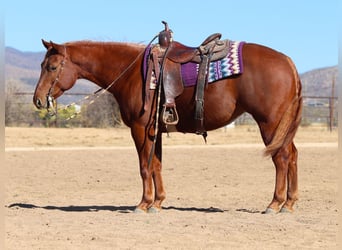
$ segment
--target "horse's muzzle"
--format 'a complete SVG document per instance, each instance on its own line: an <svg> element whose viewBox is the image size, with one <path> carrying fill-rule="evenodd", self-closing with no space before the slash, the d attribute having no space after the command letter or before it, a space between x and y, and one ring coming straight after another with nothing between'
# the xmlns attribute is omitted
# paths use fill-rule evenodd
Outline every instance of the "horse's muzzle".
<svg viewBox="0 0 342 250"><path fill-rule="evenodd" d="M46 107L46 104L45 106L39 98L34 98L34 101L33 102L35 106L39 109L42 109Z"/></svg>

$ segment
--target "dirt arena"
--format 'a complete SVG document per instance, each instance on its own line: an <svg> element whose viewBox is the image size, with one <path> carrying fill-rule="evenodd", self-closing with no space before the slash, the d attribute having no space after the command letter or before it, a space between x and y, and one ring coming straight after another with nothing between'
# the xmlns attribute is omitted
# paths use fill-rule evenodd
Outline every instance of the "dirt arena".
<svg viewBox="0 0 342 250"><path fill-rule="evenodd" d="M240 127L210 132L206 146L200 136L177 133L163 136L163 174L167 197L159 214L136 214L132 212L142 195L142 187L138 169L138 160L128 129L62 129L6 128L6 163L7 175L5 209L6 249L136 249L336 249L338 225L337 192L338 180L337 131L329 132L324 128L300 128L295 141L299 150L299 198L293 214L282 214L266 215L262 213L273 197L275 172L271 159L261 157L263 148L258 131L255 127Z"/></svg>

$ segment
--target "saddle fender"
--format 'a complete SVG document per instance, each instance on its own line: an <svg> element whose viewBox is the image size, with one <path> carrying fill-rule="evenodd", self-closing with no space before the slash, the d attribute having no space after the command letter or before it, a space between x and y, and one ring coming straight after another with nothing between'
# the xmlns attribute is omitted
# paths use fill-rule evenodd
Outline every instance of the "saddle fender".
<svg viewBox="0 0 342 250"><path fill-rule="evenodd" d="M169 106L174 106L175 102L174 98L178 96L183 92L184 88L181 75L181 64L173 62L172 60L166 59L164 64L163 83L164 91L166 99L166 105Z"/></svg>

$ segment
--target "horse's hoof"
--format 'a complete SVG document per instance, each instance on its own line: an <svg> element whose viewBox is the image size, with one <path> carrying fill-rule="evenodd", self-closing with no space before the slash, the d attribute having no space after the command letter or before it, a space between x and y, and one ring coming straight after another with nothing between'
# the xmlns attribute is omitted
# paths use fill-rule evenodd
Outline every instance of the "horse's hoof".
<svg viewBox="0 0 342 250"><path fill-rule="evenodd" d="M150 213L151 213L155 214L160 212L162 210L158 208L151 206L153 207L148 208L147 212Z"/></svg>
<svg viewBox="0 0 342 250"><path fill-rule="evenodd" d="M280 213L293 213L293 210L290 209L286 207L282 207L280 211Z"/></svg>
<svg viewBox="0 0 342 250"><path fill-rule="evenodd" d="M277 211L269 207L262 213L265 214L276 214L277 212Z"/></svg>
<svg viewBox="0 0 342 250"><path fill-rule="evenodd" d="M137 214L141 214L146 212L146 211L140 208L136 207L133 212Z"/></svg>

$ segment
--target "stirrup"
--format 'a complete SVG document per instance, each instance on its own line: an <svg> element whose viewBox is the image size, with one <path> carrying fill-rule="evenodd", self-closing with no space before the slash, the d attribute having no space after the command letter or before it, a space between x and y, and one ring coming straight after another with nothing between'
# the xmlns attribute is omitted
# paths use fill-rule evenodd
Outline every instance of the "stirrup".
<svg viewBox="0 0 342 250"><path fill-rule="evenodd" d="M163 107L162 113L162 117L164 124L169 125L176 125L178 123L179 119L179 117L175 106L168 106L164 104Z"/></svg>

